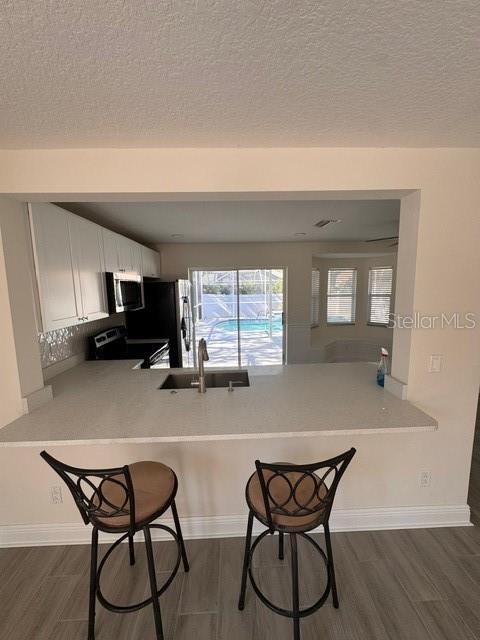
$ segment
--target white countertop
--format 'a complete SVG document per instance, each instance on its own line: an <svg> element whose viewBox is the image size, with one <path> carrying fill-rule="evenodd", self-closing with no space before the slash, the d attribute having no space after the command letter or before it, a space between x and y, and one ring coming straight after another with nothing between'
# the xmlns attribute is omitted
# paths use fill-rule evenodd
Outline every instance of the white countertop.
<svg viewBox="0 0 480 640"><path fill-rule="evenodd" d="M232 394L224 388L210 389L203 395L192 389L173 392L157 389L171 370L165 369L152 370L132 369L135 361L119 361L86 362L52 379L54 400L30 414L22 417L0 430L0 446L52 446L56 445L167 442L342 435L428 431L436 431L437 421L406 401L402 401L376 385L376 365L363 363L314 364L249 368L250 388L236 388Z"/></svg>

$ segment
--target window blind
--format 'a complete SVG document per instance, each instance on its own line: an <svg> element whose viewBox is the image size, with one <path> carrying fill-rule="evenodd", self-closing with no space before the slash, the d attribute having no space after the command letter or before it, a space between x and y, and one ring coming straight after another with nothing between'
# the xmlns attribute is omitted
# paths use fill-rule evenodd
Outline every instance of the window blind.
<svg viewBox="0 0 480 640"><path fill-rule="evenodd" d="M320 301L320 274L319 270L315 268L316 269L312 269L311 280L311 327L315 327L319 325Z"/></svg>
<svg viewBox="0 0 480 640"><path fill-rule="evenodd" d="M369 272L369 285L368 292L369 296L368 313L368 322L371 324L388 325L391 305L393 271L392 267L382 267L380 268L372 268Z"/></svg>
<svg viewBox="0 0 480 640"><path fill-rule="evenodd" d="M356 311L356 294L357 274L356 269L328 269L328 276L327 307L327 323L332 324L354 324Z"/></svg>

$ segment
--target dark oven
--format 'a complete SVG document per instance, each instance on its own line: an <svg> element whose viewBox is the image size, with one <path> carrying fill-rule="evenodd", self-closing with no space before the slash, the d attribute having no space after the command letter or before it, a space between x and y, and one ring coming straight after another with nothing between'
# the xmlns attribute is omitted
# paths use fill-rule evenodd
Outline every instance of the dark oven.
<svg viewBox="0 0 480 640"><path fill-rule="evenodd" d="M141 360L140 368L170 368L169 340L165 339L128 339L125 326L117 326L108 329L95 335L89 337L89 359L94 360Z"/></svg>

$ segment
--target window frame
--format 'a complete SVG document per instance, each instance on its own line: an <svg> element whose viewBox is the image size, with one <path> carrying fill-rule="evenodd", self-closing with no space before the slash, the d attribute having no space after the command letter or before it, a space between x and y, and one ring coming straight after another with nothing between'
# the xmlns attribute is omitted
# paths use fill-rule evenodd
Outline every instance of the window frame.
<svg viewBox="0 0 480 640"><path fill-rule="evenodd" d="M321 303L321 297L320 293L321 289L320 283L321 275L320 269L317 267L312 267L311 272L311 303L310 326L311 329L320 327ZM318 281L318 287L316 292L314 292L314 274ZM315 306L316 304L316 317L314 317L314 312Z"/></svg>
<svg viewBox="0 0 480 640"><path fill-rule="evenodd" d="M358 275L358 271L357 267L342 267L338 268L334 267L330 267L327 269L326 314L326 322L327 326L354 326L357 321L357 295ZM353 282L352 294L329 294L329 280L330 282L329 273L332 271L346 271L350 272L354 275ZM329 298L351 298L351 314L352 320L349 322L343 322L329 321L328 316Z"/></svg>
<svg viewBox="0 0 480 640"><path fill-rule="evenodd" d="M394 272L393 265L381 266L369 267L368 271L367 294L367 320L366 324L369 326L378 327L383 327L388 328L390 324L390 316L392 307L393 289L394 281L393 283ZM391 273L391 279L390 294L372 294L370 290L371 276L371 272L379 270L386 270L387 268ZM374 297L386 297L389 296L389 303L388 318L385 323L371 321L371 311L372 307L371 302Z"/></svg>

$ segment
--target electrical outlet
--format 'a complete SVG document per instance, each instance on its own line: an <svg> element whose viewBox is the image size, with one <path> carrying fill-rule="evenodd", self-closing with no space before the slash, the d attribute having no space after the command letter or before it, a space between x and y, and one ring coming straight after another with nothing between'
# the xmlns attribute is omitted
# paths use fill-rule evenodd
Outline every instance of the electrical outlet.
<svg viewBox="0 0 480 640"><path fill-rule="evenodd" d="M422 471L420 475L420 487L423 488L430 487L431 483L431 472L427 471Z"/></svg>
<svg viewBox="0 0 480 640"><path fill-rule="evenodd" d="M58 485L50 487L50 500L52 504L59 504L63 503L62 487Z"/></svg>

